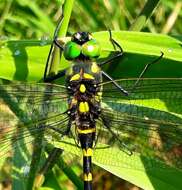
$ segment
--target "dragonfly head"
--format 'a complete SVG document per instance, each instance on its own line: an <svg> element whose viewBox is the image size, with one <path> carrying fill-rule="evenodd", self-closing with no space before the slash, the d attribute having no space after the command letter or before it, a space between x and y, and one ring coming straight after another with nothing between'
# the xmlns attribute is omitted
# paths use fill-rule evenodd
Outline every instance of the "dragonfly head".
<svg viewBox="0 0 182 190"><path fill-rule="evenodd" d="M90 33L86 32L77 32L72 35L72 40L70 40L80 45L82 45L92 39L92 37Z"/></svg>
<svg viewBox="0 0 182 190"><path fill-rule="evenodd" d="M64 54L65 58L69 60L73 60L78 58L83 59L89 59L96 58L100 56L100 44L94 39L93 38L91 34L87 32L77 32L72 35L71 41L67 42L65 45Z"/></svg>

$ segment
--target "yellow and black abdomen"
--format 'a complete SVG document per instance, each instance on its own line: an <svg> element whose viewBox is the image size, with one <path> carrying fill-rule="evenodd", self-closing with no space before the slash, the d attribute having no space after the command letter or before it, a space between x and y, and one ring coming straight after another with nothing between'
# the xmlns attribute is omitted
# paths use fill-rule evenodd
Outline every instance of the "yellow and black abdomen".
<svg viewBox="0 0 182 190"><path fill-rule="evenodd" d="M98 119L100 112L100 93L101 89L99 84L100 84L102 80L100 70L96 63L86 61L82 62L74 63L73 67L68 70L67 84L68 88L68 93L70 94L69 107L72 122L74 122L78 136L79 142L81 146L83 153L83 163L84 189L88 190L92 190L92 150L95 139L96 133L96 120Z"/></svg>
<svg viewBox="0 0 182 190"><path fill-rule="evenodd" d="M91 190L92 188L92 153L93 143L95 139L95 128L92 128L92 130L83 130L78 134L79 140L80 141L83 154L83 173L84 185L84 189Z"/></svg>

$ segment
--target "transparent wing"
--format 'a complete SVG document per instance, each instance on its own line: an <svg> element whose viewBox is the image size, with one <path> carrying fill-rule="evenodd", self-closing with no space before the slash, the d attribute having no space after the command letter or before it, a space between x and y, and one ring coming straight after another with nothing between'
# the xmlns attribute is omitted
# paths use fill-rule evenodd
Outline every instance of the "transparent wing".
<svg viewBox="0 0 182 190"><path fill-rule="evenodd" d="M165 164L173 166L182 169L182 143L181 139L182 135L182 80L178 79L143 79L135 89L131 89L136 80L132 80L118 80L117 82L125 88L129 93L128 97L122 95L122 94L111 82L103 84L102 112L100 120L98 124L100 131L101 141L110 146L114 146L126 153L126 157L132 154L138 154L142 157L147 159L145 167L152 167L151 160L157 160ZM117 163L118 165L122 163L123 158L120 158ZM105 158L99 158L105 163Z"/></svg>
<svg viewBox="0 0 182 190"><path fill-rule="evenodd" d="M5 85L0 85L0 145L0 158L2 159L8 156L8 155L12 155L12 151L15 151L20 148L19 143L22 142L26 145L28 150L32 149L32 143L35 139L42 138L43 135L49 138L55 137L59 136L59 138L64 135L67 129L68 120L68 116L65 112L67 109L67 99L68 101L66 90L64 86L49 84L41 84L12 83ZM56 136L54 128L57 128L58 135Z"/></svg>
<svg viewBox="0 0 182 190"><path fill-rule="evenodd" d="M128 97L122 95L122 93L115 88L112 83L103 83L102 108L102 113L97 125L97 141L104 143L109 147L115 147L107 150L107 155L109 150L111 153L106 157L104 153L96 157L99 162L109 164L113 164L112 159L113 151L116 147L119 151L122 150L127 160L129 159L130 153L135 154L139 154L147 159L147 167L151 166L151 160L156 159L181 169L181 143L180 139L181 135L181 103L182 99L181 88L182 84L181 80L169 79L146 79L141 81L139 85L132 91L132 87L136 80L119 80L118 83L131 93ZM21 83L17 84L0 85L1 104L0 109L1 116L0 117L0 143L4 146L0 149L1 155L6 155L10 152L12 147L17 147L16 143L23 141L29 145L35 139L39 138L44 134L51 142L51 137L59 141L66 132L69 118L66 114L68 97L64 86L48 84L30 84ZM119 156L116 165L123 167L123 157ZM130 163L127 167L134 167L134 163ZM96 150L100 148L96 145ZM78 145L74 142L75 147Z"/></svg>

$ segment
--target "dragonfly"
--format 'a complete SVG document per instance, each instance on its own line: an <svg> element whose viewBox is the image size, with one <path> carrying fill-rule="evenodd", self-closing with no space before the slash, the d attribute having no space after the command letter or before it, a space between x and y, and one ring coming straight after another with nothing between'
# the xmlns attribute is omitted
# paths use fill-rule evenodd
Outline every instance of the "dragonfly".
<svg viewBox="0 0 182 190"><path fill-rule="evenodd" d="M111 31L109 31L110 42L120 50L111 58L99 64L92 60L99 58L100 52L100 44L87 32L77 32L73 34L71 40L64 45L60 44L57 38L57 28L56 30L53 43L63 51L64 57L72 62L72 65L67 69L60 72L54 76L47 76L48 64L52 53L53 45L51 47L46 65L44 77L45 83L21 83L15 82L0 85L1 108L0 125L0 149L1 159L11 155L13 150L16 152L19 143L23 140L30 150L35 147L30 146L35 139L44 139L44 142L48 144L53 141L60 142L64 141L65 136L69 139L74 139L74 146L78 147L82 150L83 160L83 172L84 190L92 190L92 157L98 146L102 148L112 147L126 154L128 158L138 154L146 159L145 168L152 168L152 160L156 160L162 167L169 166L182 169L181 147L182 125L181 107L182 99L182 79L148 79L142 78L145 73L151 64L146 65L138 79L122 79L114 80L106 73L101 69L103 65L107 64L124 54L121 47L112 37ZM53 84L50 82L66 74L65 85ZM113 164L108 158L99 154L98 161L109 165ZM113 163L117 166L122 166L122 158L118 158L118 163ZM151 63L155 63L163 57L163 52L160 56ZM66 145L62 147L66 152ZM112 148L110 154L112 157ZM36 146L44 146L39 144Z"/></svg>
<svg viewBox="0 0 182 190"><path fill-rule="evenodd" d="M182 130L181 109L180 105L182 98L181 90L182 86L182 80L176 79L142 79L142 86L140 84L130 96L122 96L111 82L101 83L103 87L103 91L101 107L101 113L96 124L97 134L96 141L93 150L97 155L96 161L109 165L113 165L112 159L116 155L114 148L126 154L127 160L138 154L146 158L145 167L149 169L153 167L152 159L162 163L160 166L162 170L167 165L180 169L182 165L181 152L181 138ZM63 142L63 148L66 152L66 140L64 145L64 137L67 136L69 140L75 139L75 146L77 149L79 145L77 135L76 126L72 126L69 134L65 135L68 131L69 117L67 112L69 99L70 97L65 86L50 84L32 84L13 83L5 85L0 85L1 99L1 140L0 138L1 145L0 149L1 155L1 159L10 155L11 151L17 151L19 141L23 140L29 149L31 144L35 138L40 138L41 134L44 134L44 141L48 143L54 141L59 142ZM129 92L131 89L131 85L135 83L137 79L131 79L129 80L118 80L117 82L122 84ZM123 157L117 157L118 162L113 164L119 167L136 167L131 161L131 166L125 165ZM105 145L103 149L109 149L108 154L108 158L99 153L100 144ZM8 109L5 103L11 110L7 111Z"/></svg>

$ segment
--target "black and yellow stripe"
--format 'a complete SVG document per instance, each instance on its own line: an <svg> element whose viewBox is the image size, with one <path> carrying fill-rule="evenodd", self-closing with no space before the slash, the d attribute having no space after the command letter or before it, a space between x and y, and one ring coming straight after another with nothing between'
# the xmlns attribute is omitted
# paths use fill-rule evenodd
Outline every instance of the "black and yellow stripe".
<svg viewBox="0 0 182 190"><path fill-rule="evenodd" d="M92 153L93 143L95 142L96 130L96 121L98 118L100 111L100 107L101 95L100 89L97 84L101 83L101 74L100 69L96 63L92 62L87 62L81 61L75 63L68 73L67 72L68 76L67 80L69 88L68 89L70 94L71 94L69 106L71 119L75 122L77 134L83 153L83 172L84 186L84 190L92 190Z"/></svg>
<svg viewBox="0 0 182 190"><path fill-rule="evenodd" d="M86 149L88 150L84 149L83 150L83 172L84 178L83 176L84 182L84 189L91 190L92 190L92 167L91 169L92 165L92 149L90 148Z"/></svg>
<svg viewBox="0 0 182 190"><path fill-rule="evenodd" d="M78 135L80 141L83 154L83 173L84 185L84 189L88 190L92 190L92 158L93 150L92 150L94 139L95 141L95 126L94 128L86 129L77 129Z"/></svg>

